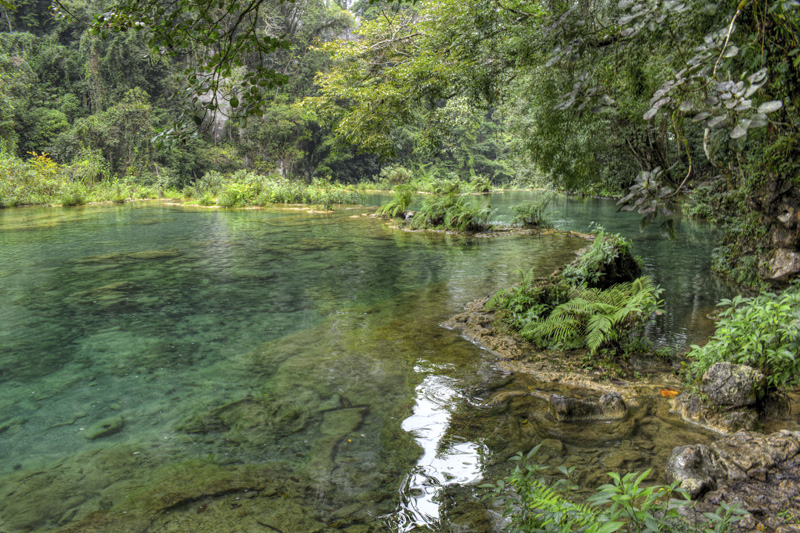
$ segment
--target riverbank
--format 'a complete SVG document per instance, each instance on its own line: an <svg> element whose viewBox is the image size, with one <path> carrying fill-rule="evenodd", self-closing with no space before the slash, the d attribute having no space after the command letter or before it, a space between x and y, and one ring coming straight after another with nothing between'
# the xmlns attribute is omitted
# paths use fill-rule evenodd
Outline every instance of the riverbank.
<svg viewBox="0 0 800 533"><path fill-rule="evenodd" d="M544 403L548 416L560 423L584 425L588 422L605 421L619 427L628 418L640 418L643 407L658 402L671 413L680 415L687 424L701 424L707 429L723 433L709 445L692 441L676 446L667 460L658 467L668 482L677 481L697 502L694 510L686 514L690 521L705 520L701 513L713 513L722 505L737 505L749 514L735 528L739 531L795 531L800 517L800 477L797 473L800 456L800 429L790 414L800 408L796 394L786 396L779 409L774 401L770 408L761 411L760 427L774 432L768 435L744 431L733 434L737 426L708 422L726 413L699 419L697 415L688 416L685 407L688 398L696 398L688 389L673 399L686 386L679 373L685 361L678 357L667 359L650 354L639 354L629 358L593 362L585 350L545 350L527 341L501 321L497 313L486 308L490 298L486 297L469 303L464 310L441 325L455 331L493 355L497 366L511 375L529 376L535 383L551 383L561 388L557 394L541 386L527 390L497 390L487 398L488 405L503 405L507 410L509 401L533 397ZM548 451L553 445L544 440L545 454L535 460L553 461ZM629 468L636 464L635 454L623 452ZM531 415L529 411L516 409L521 421L525 423ZM605 465L617 470L625 464L611 462ZM703 407L704 412L715 412L714 407ZM730 390L728 397L745 392Z"/></svg>

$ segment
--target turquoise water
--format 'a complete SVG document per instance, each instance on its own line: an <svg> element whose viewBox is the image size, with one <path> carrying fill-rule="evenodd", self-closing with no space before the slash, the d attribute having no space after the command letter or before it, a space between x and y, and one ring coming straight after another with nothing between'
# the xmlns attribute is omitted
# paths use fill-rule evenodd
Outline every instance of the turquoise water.
<svg viewBox="0 0 800 533"><path fill-rule="evenodd" d="M264 527L290 531L414 529L462 519L477 531L494 528L466 512L448 510L444 495L479 479L500 455L497 435L463 422L473 416L480 388L507 377L489 354L438 325L473 300L516 281L515 268L533 268L543 276L569 260L586 241L567 236L480 238L396 231L352 208L317 214L299 210L215 210L146 204L105 207L12 209L0 213L0 532L49 530L100 531L151 531L258 531ZM664 287L667 313L650 333L659 343L685 345L703 339L709 328L704 316L726 289L708 274L711 233L704 225L684 223L672 243L634 230L637 217L620 217L610 202L557 200L556 227L586 231L591 220L633 237L648 270ZM541 427L514 445L529 447L556 430L565 444L591 450L587 464L606 461L612 443L626 438L659 462L665 452L637 445L633 433L647 440L647 420L631 431L596 442L569 435L567 429ZM491 198L500 221L525 193L507 193ZM514 414L505 413L491 424L513 424Z"/></svg>

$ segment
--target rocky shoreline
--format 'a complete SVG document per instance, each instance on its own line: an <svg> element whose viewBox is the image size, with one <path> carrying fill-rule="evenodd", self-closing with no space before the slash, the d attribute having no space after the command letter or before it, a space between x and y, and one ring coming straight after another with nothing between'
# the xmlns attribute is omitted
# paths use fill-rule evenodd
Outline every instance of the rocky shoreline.
<svg viewBox="0 0 800 533"><path fill-rule="evenodd" d="M715 403L711 406L698 395L685 391L672 400L672 410L686 421L716 431L721 436L709 445L689 443L675 448L665 466L665 475L668 481L678 481L697 502L696 513L711 512L723 503L737 504L749 514L736 525L738 531L800 532L800 431L782 430L766 435L753 431L759 424L759 408L764 400L755 393L762 376L748 367L742 368L738 365L723 365L704 378L702 392ZM559 421L612 420L625 416L626 408L638 404L643 394L652 394L654 388L663 387L667 390L681 386L673 365L663 360L630 361L630 368L620 369L622 379L610 378L605 371L584 368L584 351L542 351L496 323L495 313L485 310L488 297L470 303L463 312L442 323L443 327L460 332L463 337L495 355L498 366L510 373L530 374L541 380L595 392L600 397L589 401L551 394L547 399L550 405L550 416ZM626 380L625 375L636 375L636 379Z"/></svg>

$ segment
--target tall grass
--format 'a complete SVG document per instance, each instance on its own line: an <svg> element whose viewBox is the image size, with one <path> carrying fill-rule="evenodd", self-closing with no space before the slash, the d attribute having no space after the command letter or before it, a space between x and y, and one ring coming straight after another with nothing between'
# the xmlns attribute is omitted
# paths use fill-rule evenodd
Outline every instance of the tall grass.
<svg viewBox="0 0 800 533"><path fill-rule="evenodd" d="M191 186L184 190L185 197L196 198L201 205L219 205L224 207L264 206L276 204L298 204L319 205L329 209L332 205L348 204L365 204L365 197L352 187L333 183L328 180L316 179L309 184L291 180L275 175L264 175L244 170L239 170L228 178L217 172L209 172Z"/></svg>
<svg viewBox="0 0 800 533"><path fill-rule="evenodd" d="M45 153L30 153L31 157L25 160L5 152L0 152L0 207L10 207L30 205L57 205L74 206L92 202L105 202L112 201L120 203L128 200L179 195L178 191L165 189L156 185L141 185L132 178L121 179L109 178L107 165L99 154L88 151L69 165L62 165L55 162Z"/></svg>
<svg viewBox="0 0 800 533"><path fill-rule="evenodd" d="M179 198L183 196L196 200L200 205L219 205L225 207L260 206L283 203L320 205L328 208L337 204L364 204L364 196L354 189L318 179L309 184L290 180L273 175L262 175L242 170L228 176L211 171L182 191L164 186L161 180L149 180L152 184L144 184L135 177L111 177L106 163L100 154L87 151L69 165L58 164L45 153L32 153L27 160L0 151L0 207L11 207L29 205L55 205L74 206L92 202L110 202L122 203L129 200L148 198Z"/></svg>

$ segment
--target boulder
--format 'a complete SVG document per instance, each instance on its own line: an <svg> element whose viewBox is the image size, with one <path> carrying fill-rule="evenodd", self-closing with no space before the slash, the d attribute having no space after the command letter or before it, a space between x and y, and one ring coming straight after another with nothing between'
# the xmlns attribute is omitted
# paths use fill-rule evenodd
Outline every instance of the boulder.
<svg viewBox="0 0 800 533"><path fill-rule="evenodd" d="M717 462L717 458L707 446L698 444L696 445L685 445L674 448L667 461L665 476L668 483L680 481L681 486L690 496L694 500L702 494L717 489L717 479L724 478L724 472Z"/></svg>
<svg viewBox="0 0 800 533"><path fill-rule="evenodd" d="M768 435L742 430L727 438L718 440L710 445L711 450L725 470L727 481L737 481L749 478L759 479L764 477L762 471L770 469L796 456L800 451L800 432L793 432L785 430Z"/></svg>
<svg viewBox="0 0 800 533"><path fill-rule="evenodd" d="M697 507L689 513L696 513L697 520L703 520L703 513L713 512L721 503L734 504L751 513L737 525L737 531L798 531L793 517L800 515L800 432L783 430L769 435L740 431L733 435L720 438L708 446L694 445L676 447L668 459L666 477L668 481L680 481L683 487L697 502Z"/></svg>
<svg viewBox="0 0 800 533"><path fill-rule="evenodd" d="M719 406L706 402L696 393L686 390L672 400L672 412L678 413L683 419L721 433L728 434L741 430L754 430L758 425L759 417L754 407L729 408L732 410L724 410Z"/></svg>
<svg viewBox="0 0 800 533"><path fill-rule="evenodd" d="M785 248L778 248L768 264L768 278L775 281L783 281L787 280L800 272L800 253L794 250Z"/></svg>
<svg viewBox="0 0 800 533"><path fill-rule="evenodd" d="M752 406L762 397L765 383L763 374L757 370L746 365L738 365L727 362L713 364L702 377L701 391L707 396L708 400L713 406L728 410L744 407Z"/></svg>
<svg viewBox="0 0 800 533"><path fill-rule="evenodd" d="M797 237L796 232L793 232L781 226L775 226L773 229L771 240L773 246L784 248L793 246Z"/></svg>
<svg viewBox="0 0 800 533"><path fill-rule="evenodd" d="M598 400L571 398L556 394L551 394L549 400L551 414L559 421L594 420L619 420L626 416L627 408L620 394L613 392L602 395Z"/></svg>

